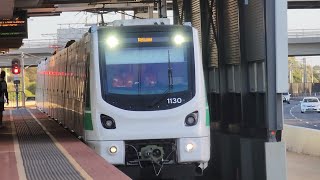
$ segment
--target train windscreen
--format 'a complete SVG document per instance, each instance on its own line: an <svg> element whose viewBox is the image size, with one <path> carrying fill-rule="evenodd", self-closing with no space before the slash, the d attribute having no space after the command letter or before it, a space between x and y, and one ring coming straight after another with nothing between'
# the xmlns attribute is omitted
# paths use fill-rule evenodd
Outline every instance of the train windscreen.
<svg viewBox="0 0 320 180"><path fill-rule="evenodd" d="M171 32L146 32L142 33L127 33L120 35L116 33L111 33L105 37L105 41L100 42L101 72L102 92L107 99L118 97L118 103L122 97L132 97L136 96L136 98L143 96L143 100L150 98L149 102L145 102L144 106L152 104L159 98L169 95L176 95L185 93L192 94L194 85L193 78L194 71L192 34ZM182 103L183 99L181 98L178 100Z"/></svg>

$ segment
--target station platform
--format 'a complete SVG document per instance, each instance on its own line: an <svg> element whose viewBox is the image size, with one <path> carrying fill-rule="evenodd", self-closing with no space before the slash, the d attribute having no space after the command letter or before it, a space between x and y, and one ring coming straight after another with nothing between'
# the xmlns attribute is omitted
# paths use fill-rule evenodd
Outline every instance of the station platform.
<svg viewBox="0 0 320 180"><path fill-rule="evenodd" d="M0 180L7 180L69 180L92 179L97 180L128 180L129 178L115 167L107 162L87 146L53 120L49 119L46 115L34 108L26 109L7 109L4 112L4 123L5 127L0 129Z"/></svg>
<svg viewBox="0 0 320 180"><path fill-rule="evenodd" d="M287 168L288 180L300 180L304 179L313 180L319 180L320 178L320 157L316 157L305 155L289 152L287 152Z"/></svg>

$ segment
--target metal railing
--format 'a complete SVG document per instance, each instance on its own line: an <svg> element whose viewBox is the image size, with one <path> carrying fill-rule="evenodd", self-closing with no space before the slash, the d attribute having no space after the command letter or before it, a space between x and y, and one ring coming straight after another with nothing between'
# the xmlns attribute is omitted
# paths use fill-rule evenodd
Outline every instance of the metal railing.
<svg viewBox="0 0 320 180"><path fill-rule="evenodd" d="M20 48L35 48L52 47L58 45L58 43L57 39L34 39L32 40L26 39L24 40L23 41L23 46Z"/></svg>
<svg viewBox="0 0 320 180"><path fill-rule="evenodd" d="M288 31L288 38L307 38L316 37L320 37L320 29L291 29L289 30Z"/></svg>
<svg viewBox="0 0 320 180"><path fill-rule="evenodd" d="M24 92L22 91L18 91L18 107L33 106L35 106L35 101L26 101L27 97L25 96L26 97L24 101L24 103L22 98L23 96ZM6 102L5 105L5 107L11 107L16 108L17 106L16 95L16 91L10 91L8 92L9 100L9 106Z"/></svg>

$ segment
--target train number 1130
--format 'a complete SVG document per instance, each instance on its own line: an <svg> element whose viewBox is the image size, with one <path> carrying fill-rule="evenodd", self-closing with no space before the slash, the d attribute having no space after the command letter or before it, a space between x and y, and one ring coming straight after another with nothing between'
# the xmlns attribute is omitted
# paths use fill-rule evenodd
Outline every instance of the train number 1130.
<svg viewBox="0 0 320 180"><path fill-rule="evenodd" d="M182 98L167 98L167 103L170 104L178 104L182 103Z"/></svg>

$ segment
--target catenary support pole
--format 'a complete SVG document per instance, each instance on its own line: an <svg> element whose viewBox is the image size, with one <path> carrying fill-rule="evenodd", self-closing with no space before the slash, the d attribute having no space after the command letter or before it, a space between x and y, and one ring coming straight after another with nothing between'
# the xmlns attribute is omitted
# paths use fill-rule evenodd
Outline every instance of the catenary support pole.
<svg viewBox="0 0 320 180"><path fill-rule="evenodd" d="M21 82L22 80L21 84L22 90L22 96L21 94L22 100L22 107L25 107L25 85L24 70L24 54L22 51L21 56Z"/></svg>

